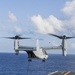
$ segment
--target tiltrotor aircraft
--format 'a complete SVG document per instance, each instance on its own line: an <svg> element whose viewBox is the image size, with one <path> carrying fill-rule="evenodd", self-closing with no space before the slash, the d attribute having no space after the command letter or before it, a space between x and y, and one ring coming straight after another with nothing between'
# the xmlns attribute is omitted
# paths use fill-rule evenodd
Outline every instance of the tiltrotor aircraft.
<svg viewBox="0 0 75 75"><path fill-rule="evenodd" d="M17 35L14 37L4 37L10 39L14 39L14 46L15 54L18 55L19 53L19 51L26 51L28 55L28 61L33 61L31 60L35 58L40 59L44 62L45 62L45 61L48 57L48 55L46 51L47 50L60 49L62 49L63 55L66 56L66 40L71 38L75 38L73 37L67 37L64 35L65 36L60 36L53 34L48 34L56 37L57 37L61 39L62 39L62 44L58 46L47 47L43 48L45 47L40 47L38 38L36 42L36 47L25 46L21 46L19 43L19 40L24 39L31 39L29 38L24 38L18 35Z"/></svg>

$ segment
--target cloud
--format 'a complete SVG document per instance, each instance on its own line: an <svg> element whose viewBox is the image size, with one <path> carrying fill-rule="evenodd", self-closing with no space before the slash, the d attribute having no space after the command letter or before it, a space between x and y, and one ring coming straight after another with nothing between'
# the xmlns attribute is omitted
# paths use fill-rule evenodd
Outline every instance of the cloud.
<svg viewBox="0 0 75 75"><path fill-rule="evenodd" d="M0 25L0 30L1 32L5 32L8 33L9 29L7 26L3 25L1 27Z"/></svg>
<svg viewBox="0 0 75 75"><path fill-rule="evenodd" d="M44 19L39 15L35 16L33 16L31 17L31 21L34 23L37 30L39 32L44 34L45 33L55 33L56 31L54 30L60 31L64 30L63 29L61 20L58 19L52 15L51 15L47 18Z"/></svg>
<svg viewBox="0 0 75 75"><path fill-rule="evenodd" d="M71 47L75 49L75 43L73 43L72 42Z"/></svg>
<svg viewBox="0 0 75 75"><path fill-rule="evenodd" d="M71 0L73 1L68 1L66 2L64 7L61 11L67 15L70 15L68 16L72 15L71 16L74 15L75 15L75 0Z"/></svg>
<svg viewBox="0 0 75 75"><path fill-rule="evenodd" d="M16 33L22 33L22 29L16 26L15 25L14 30Z"/></svg>
<svg viewBox="0 0 75 75"><path fill-rule="evenodd" d="M63 20L63 25L66 26L67 31L69 28L70 32L73 32L71 33L75 34L75 0L71 0L73 1L67 1L65 4L64 8L61 9L63 13L67 15L69 18L65 20ZM67 30L67 28L68 28L68 29Z"/></svg>
<svg viewBox="0 0 75 75"><path fill-rule="evenodd" d="M58 33L59 32L65 34L65 33L68 34L73 34L74 36L75 32L75 0L71 0L73 1L68 1L66 2L64 7L62 9L61 7L61 11L65 14L63 15L67 15L65 16L69 18L67 18L62 20L63 19L59 19L53 15L51 15L47 18L42 18L42 16L40 15L35 16L37 15L35 15L31 17L31 21L33 22L35 26L37 31L41 33Z"/></svg>
<svg viewBox="0 0 75 75"><path fill-rule="evenodd" d="M10 10L8 13L8 20L11 22L17 22L18 20L14 13L13 14Z"/></svg>
<svg viewBox="0 0 75 75"><path fill-rule="evenodd" d="M2 31L7 31L9 29L5 26L2 26Z"/></svg>

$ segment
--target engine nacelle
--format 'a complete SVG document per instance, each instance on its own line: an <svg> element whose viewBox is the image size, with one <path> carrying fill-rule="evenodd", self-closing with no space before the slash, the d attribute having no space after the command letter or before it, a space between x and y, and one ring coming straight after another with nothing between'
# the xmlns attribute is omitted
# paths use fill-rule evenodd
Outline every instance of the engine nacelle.
<svg viewBox="0 0 75 75"><path fill-rule="evenodd" d="M67 54L67 48L66 39L63 39L62 44L62 52L63 56L66 56Z"/></svg>
<svg viewBox="0 0 75 75"><path fill-rule="evenodd" d="M19 39L15 39L14 42L14 46L15 54L18 55L19 53L19 49L18 51L19 45Z"/></svg>
<svg viewBox="0 0 75 75"><path fill-rule="evenodd" d="M62 49L62 53L64 57L65 55L66 57L67 53L66 49Z"/></svg>
<svg viewBox="0 0 75 75"><path fill-rule="evenodd" d="M17 39L15 40L14 41L14 49L17 50L18 50L19 46L19 40Z"/></svg>

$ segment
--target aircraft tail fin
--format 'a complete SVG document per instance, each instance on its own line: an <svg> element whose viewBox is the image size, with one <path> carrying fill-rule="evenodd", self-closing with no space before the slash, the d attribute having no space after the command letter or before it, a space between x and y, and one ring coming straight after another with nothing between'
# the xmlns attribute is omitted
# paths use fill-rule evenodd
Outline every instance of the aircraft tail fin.
<svg viewBox="0 0 75 75"><path fill-rule="evenodd" d="M39 40L37 38L36 45L36 50L39 50L40 49Z"/></svg>

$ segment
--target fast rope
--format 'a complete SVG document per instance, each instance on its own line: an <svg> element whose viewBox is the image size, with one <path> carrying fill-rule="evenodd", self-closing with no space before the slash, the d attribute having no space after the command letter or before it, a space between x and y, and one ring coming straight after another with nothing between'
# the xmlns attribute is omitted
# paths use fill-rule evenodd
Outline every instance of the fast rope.
<svg viewBox="0 0 75 75"><path fill-rule="evenodd" d="M27 72L27 75L28 75L29 71L29 67L30 63L28 60Z"/></svg>

